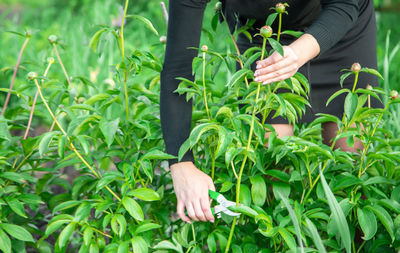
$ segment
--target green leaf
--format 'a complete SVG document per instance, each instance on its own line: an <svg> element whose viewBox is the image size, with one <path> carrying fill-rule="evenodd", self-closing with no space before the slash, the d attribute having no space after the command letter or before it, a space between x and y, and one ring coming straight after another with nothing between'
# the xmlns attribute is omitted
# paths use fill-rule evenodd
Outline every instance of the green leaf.
<svg viewBox="0 0 400 253"><path fill-rule="evenodd" d="M139 236L134 236L131 240L131 241L133 252L137 252L146 253L148 252L148 247L147 243L144 239L143 237Z"/></svg>
<svg viewBox="0 0 400 253"><path fill-rule="evenodd" d="M20 202L20 201L13 197L8 197L6 200L10 208L18 215L22 217L27 218L27 216L26 216L23 203Z"/></svg>
<svg viewBox="0 0 400 253"><path fill-rule="evenodd" d="M137 234L135 235L151 230L161 228L161 225L153 223L147 223L145 224L141 224L137 226L135 231L134 234Z"/></svg>
<svg viewBox="0 0 400 253"><path fill-rule="evenodd" d="M320 253L326 253L326 250L323 243L318 231L314 224L312 223L310 219L306 217L305 219L308 227L311 233L311 235L316 247Z"/></svg>
<svg viewBox="0 0 400 253"><path fill-rule="evenodd" d="M124 216L120 214L116 214L112 217L111 222L111 227L114 233L118 234L119 237L122 237L125 233L127 228L127 224L126 220Z"/></svg>
<svg viewBox="0 0 400 253"><path fill-rule="evenodd" d="M273 182L273 192L276 199L276 200L280 200L280 195L286 198L288 198L290 194L290 188L289 184L287 184L283 182ZM279 193L281 194L278 194Z"/></svg>
<svg viewBox="0 0 400 253"><path fill-rule="evenodd" d="M59 211L60 211L71 208L78 205L79 204L83 202L79 200L71 200L69 201L63 202L56 206L53 210L53 214Z"/></svg>
<svg viewBox="0 0 400 253"><path fill-rule="evenodd" d="M150 159L160 160L164 160L177 158L175 156L165 153L159 150L153 150L148 152L141 157L141 160L147 159L152 160Z"/></svg>
<svg viewBox="0 0 400 253"><path fill-rule="evenodd" d="M126 16L127 18L131 17L136 19L144 23L146 27L150 29L155 35L159 36L158 32L157 31L154 27L150 20L149 20L146 18L142 16L138 15L128 15Z"/></svg>
<svg viewBox="0 0 400 253"><path fill-rule="evenodd" d="M57 132L52 131L54 132L48 132L43 135L39 144L39 150L40 156L42 156L46 153L48 152L49 146L50 143L54 136L55 134L56 136Z"/></svg>
<svg viewBox="0 0 400 253"><path fill-rule="evenodd" d="M1 114L0 116L0 139L4 139L8 141L10 141L12 137L8 129L8 125L6 120Z"/></svg>
<svg viewBox="0 0 400 253"><path fill-rule="evenodd" d="M301 252L304 252L304 248L302 240L301 235L300 225L296 215L288 200L278 191L277 193L284 203L285 206L288 211L290 217L295 228L297 239Z"/></svg>
<svg viewBox="0 0 400 253"><path fill-rule="evenodd" d="M254 218L258 215L257 211L256 211L248 206L242 205L238 205L240 206L232 206L228 207L229 210L237 213L241 213L250 217Z"/></svg>
<svg viewBox="0 0 400 253"><path fill-rule="evenodd" d="M89 43L89 47L93 50L94 53L96 53L98 42L100 38L101 34L108 30L108 28L102 28L93 35Z"/></svg>
<svg viewBox="0 0 400 253"><path fill-rule="evenodd" d="M87 141L84 136L77 136L77 140L78 139L80 143L82 148L83 148L84 154L87 155L89 154L89 145Z"/></svg>
<svg viewBox="0 0 400 253"><path fill-rule="evenodd" d="M239 202L247 206L250 206L251 202L251 192L248 186L243 184L241 184L240 189L239 198Z"/></svg>
<svg viewBox="0 0 400 253"><path fill-rule="evenodd" d="M211 252L211 253L215 253L217 250L217 246L214 235L212 234L214 233L209 233L211 234L208 234L207 240L207 244L208 248Z"/></svg>
<svg viewBox="0 0 400 253"><path fill-rule="evenodd" d="M122 241L124 242L119 242L119 244L118 248L117 253L125 253L129 252L129 241Z"/></svg>
<svg viewBox="0 0 400 253"><path fill-rule="evenodd" d="M11 253L11 241L10 239L5 232L1 229L0 230L0 249L5 253Z"/></svg>
<svg viewBox="0 0 400 253"><path fill-rule="evenodd" d="M268 38L268 40L273 49L277 52L283 57L284 57L284 52L281 44L277 41L271 38Z"/></svg>
<svg viewBox="0 0 400 253"><path fill-rule="evenodd" d="M93 232L94 232L92 228L89 226L87 226L84 231L83 234L83 240L85 245L89 245L91 241L93 236Z"/></svg>
<svg viewBox="0 0 400 253"><path fill-rule="evenodd" d="M139 221L143 221L144 217L144 215L142 209L138 203L132 198L126 197L125 196L122 200L122 204L123 204L125 208L131 216L135 219Z"/></svg>
<svg viewBox="0 0 400 253"><path fill-rule="evenodd" d="M72 219L60 219L62 220L57 220L52 222L48 224L45 233L45 235L48 236L58 229L64 224L72 221L70 220Z"/></svg>
<svg viewBox="0 0 400 253"><path fill-rule="evenodd" d="M252 71L247 69L242 69L238 71L231 77L231 78L227 85L227 87L232 87L236 85L238 83L242 82L247 75L251 73L252 73Z"/></svg>
<svg viewBox="0 0 400 253"><path fill-rule="evenodd" d="M20 173L8 171L0 173L0 178L5 178L5 179L19 183L33 182L36 180L28 174L26 173Z"/></svg>
<svg viewBox="0 0 400 253"><path fill-rule="evenodd" d="M304 33L304 32L289 30L284 30L286 31L282 31L281 34L281 35L283 34L287 34L297 38L301 37Z"/></svg>
<svg viewBox="0 0 400 253"><path fill-rule="evenodd" d="M118 127L120 119L118 118L112 121L108 121L105 117L103 117L100 122L100 129L104 136L108 147L110 147L114 140L116 132L118 129Z"/></svg>
<svg viewBox="0 0 400 253"><path fill-rule="evenodd" d="M345 99L344 108L344 110L346 115L349 120L353 117L353 115L356 110L358 103L358 97L356 94L352 93L348 93L348 94Z"/></svg>
<svg viewBox="0 0 400 253"><path fill-rule="evenodd" d="M225 127L221 126L218 130L218 145L215 151L216 155L215 154L215 158L216 160L219 156L223 155L229 145L232 141L234 136L233 137L233 133L228 131Z"/></svg>
<svg viewBox="0 0 400 253"><path fill-rule="evenodd" d="M59 157L63 159L64 158L65 150L66 137L65 135L61 135L59 138L58 143L58 153Z"/></svg>
<svg viewBox="0 0 400 253"><path fill-rule="evenodd" d="M340 83L341 87L343 87L343 83L346 78L352 74L352 72L347 72L349 73L346 73L342 75L341 75L340 79Z"/></svg>
<svg viewBox="0 0 400 253"><path fill-rule="evenodd" d="M147 188L136 188L138 189L134 189L131 194L136 197L143 200L148 201L155 201L160 200L160 197L158 193L151 189Z"/></svg>
<svg viewBox="0 0 400 253"><path fill-rule="evenodd" d="M19 240L24 241L30 242L34 242L34 240L31 234L24 228L20 226L14 224L4 223L0 223L0 227L1 227L11 236Z"/></svg>
<svg viewBox="0 0 400 253"><path fill-rule="evenodd" d="M363 68L359 71L362 72L363 72L371 74L376 76L383 80L384 78L382 76L377 70L369 68Z"/></svg>
<svg viewBox="0 0 400 253"><path fill-rule="evenodd" d="M75 228L76 224L77 223L73 222L69 224L63 229L58 238L58 244L60 249L61 249L65 246L66 246Z"/></svg>
<svg viewBox="0 0 400 253"><path fill-rule="evenodd" d="M359 223L362 230L364 234L363 239L363 240L367 241L373 238L375 235L377 231L377 222L376 217L372 211L368 209L365 209L357 208L357 214Z"/></svg>
<svg viewBox="0 0 400 253"><path fill-rule="evenodd" d="M97 94L93 96L84 102L85 104L92 105L99 101L103 101L111 97L109 94Z"/></svg>
<svg viewBox="0 0 400 253"><path fill-rule="evenodd" d="M333 221L338 229L342 242L346 250L346 252L350 253L351 251L351 239L349 227L344 214L340 206L328 185L322 172L321 170L320 173L323 189L327 198L328 203L332 213Z"/></svg>
<svg viewBox="0 0 400 253"><path fill-rule="evenodd" d="M165 240L160 242L153 247L153 249L159 249L172 250L178 252L182 252L182 249L180 245L176 245L171 242L172 241Z"/></svg>
<svg viewBox="0 0 400 253"><path fill-rule="evenodd" d="M271 26L275 20L278 14L279 13L273 12L275 13L270 14L267 19L265 25L267 26Z"/></svg>
<svg viewBox="0 0 400 253"><path fill-rule="evenodd" d="M251 194L254 205L261 206L265 203L266 197L267 192L266 185L264 178L260 175L252 177L250 179L252 185L251 188Z"/></svg>
<svg viewBox="0 0 400 253"><path fill-rule="evenodd" d="M339 90L332 95L330 97L327 101L326 104L327 107L331 101L335 98L343 93L348 92L350 95L351 91L348 89L341 89Z"/></svg>
<svg viewBox="0 0 400 253"><path fill-rule="evenodd" d="M295 251L297 247L296 248L296 243L294 238L290 232L289 232L284 228L279 227L278 233L279 231L279 233L282 237L291 250Z"/></svg>
<svg viewBox="0 0 400 253"><path fill-rule="evenodd" d="M392 219L389 213L383 208L379 206L367 206L363 209L365 210L366 209L372 211L380 221L386 229L390 236L393 242L395 238L394 235L394 224Z"/></svg>

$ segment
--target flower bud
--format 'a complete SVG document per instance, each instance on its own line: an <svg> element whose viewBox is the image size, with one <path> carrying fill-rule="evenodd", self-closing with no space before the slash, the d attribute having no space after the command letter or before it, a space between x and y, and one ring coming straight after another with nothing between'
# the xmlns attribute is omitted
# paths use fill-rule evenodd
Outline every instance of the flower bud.
<svg viewBox="0 0 400 253"><path fill-rule="evenodd" d="M355 72L359 72L361 70L361 66L357 61L355 64L354 62L352 66L351 67L351 71Z"/></svg>
<svg viewBox="0 0 400 253"><path fill-rule="evenodd" d="M47 59L47 63L52 64L56 61L55 60L53 57L48 57Z"/></svg>
<svg viewBox="0 0 400 253"><path fill-rule="evenodd" d="M35 72L29 72L27 76L29 80L33 80L37 78L38 76L39 75Z"/></svg>
<svg viewBox="0 0 400 253"><path fill-rule="evenodd" d="M399 97L399 95L397 91L396 90L392 90L389 95L391 98L391 99L395 99Z"/></svg>
<svg viewBox="0 0 400 253"><path fill-rule="evenodd" d="M373 88L369 83L366 87L367 90L372 91L373 89Z"/></svg>
<svg viewBox="0 0 400 253"><path fill-rule="evenodd" d="M167 40L166 36L162 35L164 36L161 36L159 39L162 44L166 44L166 40Z"/></svg>
<svg viewBox="0 0 400 253"><path fill-rule="evenodd" d="M281 14L285 12L285 5L281 3L277 3L275 6L275 9L278 14Z"/></svg>
<svg viewBox="0 0 400 253"><path fill-rule="evenodd" d="M201 48L202 53L203 52L207 52L208 50L208 46L207 45L203 45Z"/></svg>
<svg viewBox="0 0 400 253"><path fill-rule="evenodd" d="M219 1L218 1L215 6L215 10L218 11L220 11L222 8L222 3Z"/></svg>
<svg viewBox="0 0 400 253"><path fill-rule="evenodd" d="M58 36L52 35L51 34L48 38L48 41L52 44L56 43L58 38L56 37Z"/></svg>
<svg viewBox="0 0 400 253"><path fill-rule="evenodd" d="M269 26L264 26L260 29L260 33L262 37L267 38L271 37L272 33L272 28Z"/></svg>

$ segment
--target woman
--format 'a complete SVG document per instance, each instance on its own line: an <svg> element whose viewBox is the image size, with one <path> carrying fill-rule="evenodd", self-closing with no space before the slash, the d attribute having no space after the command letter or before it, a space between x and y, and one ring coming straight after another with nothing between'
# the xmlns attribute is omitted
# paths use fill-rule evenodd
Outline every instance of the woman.
<svg viewBox="0 0 400 253"><path fill-rule="evenodd" d="M300 38L296 39L282 37L280 42L284 45L284 57L276 53L252 66L255 70L255 80L266 84L292 77L298 70L307 76L311 85L311 93L310 102L312 106L302 118L300 122L311 122L315 117L315 113L328 113L341 117L343 110L344 96L340 97L328 107L325 106L326 100L339 88L340 70L351 66L353 62L358 62L363 66L377 69L376 48L376 30L373 0L294 0L285 2L289 3L288 14L283 17L283 30L300 30L305 32ZM191 101L186 102L185 96L180 96L174 92L180 82L175 77L193 79L191 66L193 59L199 52L187 48L199 46L203 15L207 0L170 0L169 9L169 19L165 59L161 79L160 107L162 130L168 154L177 155L181 145L188 137L190 133L192 106ZM177 213L183 221L215 221L210 209L208 189L214 190L214 185L210 177L197 168L193 163L193 155L188 151L181 161L170 160L171 173L177 198ZM271 10L278 2L274 0L224 0L222 7L231 31L245 24L247 19L256 19L254 28L262 27ZM274 126L278 136L293 135L293 127L280 117L266 121ZM241 33L236 41L241 52L254 45L262 46L262 38L255 37L252 43ZM336 135L337 125L331 121L322 125L324 142L328 143ZM370 84L374 86L378 84L376 77L360 73L359 83L363 85ZM341 139L336 146L346 150L353 150ZM345 81L344 86L351 87L353 81L349 79ZM359 142L353 149L361 147ZM185 208L189 217L185 216Z"/></svg>

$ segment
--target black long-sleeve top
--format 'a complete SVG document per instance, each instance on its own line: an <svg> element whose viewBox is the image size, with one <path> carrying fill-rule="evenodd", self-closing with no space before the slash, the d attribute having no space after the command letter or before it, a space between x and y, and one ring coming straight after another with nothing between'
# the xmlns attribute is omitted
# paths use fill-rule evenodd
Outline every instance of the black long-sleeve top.
<svg viewBox="0 0 400 253"><path fill-rule="evenodd" d="M180 147L190 134L192 113L192 101L186 102L186 96L174 93L180 82L176 77L183 77L193 81L192 68L192 60L199 52L188 47L199 47L204 10L209 0L169 0L169 18L165 56L161 78L160 107L161 125L167 153L177 156ZM287 9L289 14L283 18L283 29L304 30L316 39L320 47L320 54L324 53L342 38L357 20L359 13L359 2L369 1L371 0L291 0L286 2L290 5ZM230 26L235 25L240 26L240 21L250 18L255 18L261 27L267 17L273 10L269 10L279 1L273 0L224 0L223 5L223 10ZM189 150L181 161L193 161L193 155ZM239 23L234 24L233 13L238 13ZM175 159L171 159L170 165L179 162Z"/></svg>

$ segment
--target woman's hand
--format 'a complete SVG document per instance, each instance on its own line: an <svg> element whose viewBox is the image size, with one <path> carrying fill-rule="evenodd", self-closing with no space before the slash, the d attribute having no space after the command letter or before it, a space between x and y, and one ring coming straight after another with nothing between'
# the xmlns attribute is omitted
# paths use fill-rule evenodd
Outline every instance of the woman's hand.
<svg viewBox="0 0 400 253"><path fill-rule="evenodd" d="M300 66L299 58L294 51L290 46L283 46L284 56L283 58L278 52L275 52L264 60L257 62L257 69L254 75L255 79L254 80L258 82L262 82L263 84L267 84L279 81L284 80L293 76L298 70Z"/></svg>
<svg viewBox="0 0 400 253"><path fill-rule="evenodd" d="M302 66L307 62L318 55L320 51L319 44L313 36L309 34L304 34L288 46L283 46L284 55L283 57L277 52L275 52L271 55L265 59L257 62L256 70L254 76L256 81L264 83L262 84L267 84L279 81L284 80L293 76L298 70Z"/></svg>
<svg viewBox="0 0 400 253"><path fill-rule="evenodd" d="M170 166L172 179L177 200L177 212L180 218L184 221L191 223L191 221L185 214L184 210L186 209L189 216L192 220L199 221L206 221L215 222L210 207L210 200L208 192L209 189L215 191L214 183L208 175L196 168L192 162L180 162Z"/></svg>

